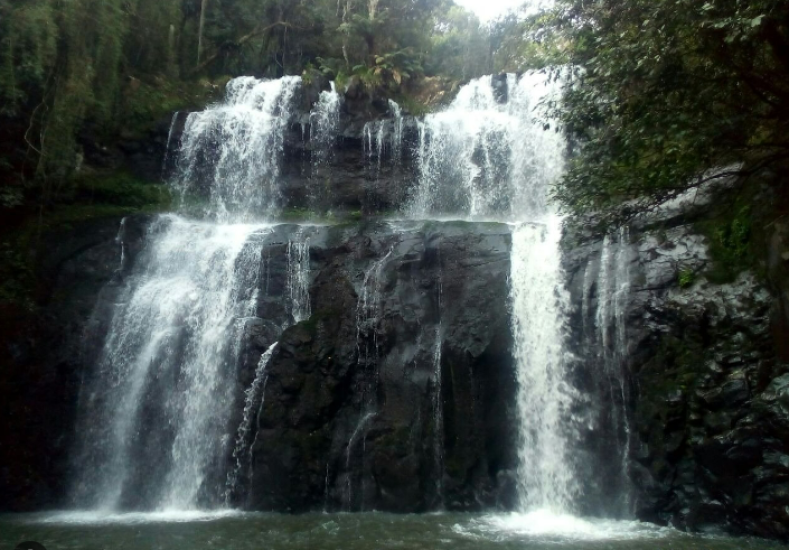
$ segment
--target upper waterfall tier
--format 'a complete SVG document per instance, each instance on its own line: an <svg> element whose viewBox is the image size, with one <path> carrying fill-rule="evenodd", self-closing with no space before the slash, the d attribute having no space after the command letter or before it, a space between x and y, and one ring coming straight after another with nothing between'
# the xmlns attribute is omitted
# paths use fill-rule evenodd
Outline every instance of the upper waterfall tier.
<svg viewBox="0 0 789 550"><path fill-rule="evenodd" d="M438 214L460 215L474 218L495 217L513 220L535 220L549 212L548 189L562 172L564 143L563 135L547 126L544 105L557 91L545 74L528 73L520 77L510 74L505 78L487 76L473 81L463 88L448 109L428 116L419 124L420 132L418 162L419 177L417 186L413 189L407 211L413 217L423 218Z"/></svg>
<svg viewBox="0 0 789 550"><path fill-rule="evenodd" d="M334 89L319 91L319 86L304 86L298 76L265 81L246 76L229 81L225 101L189 115L183 124L172 124L177 136L170 136L171 153L167 162L173 188L183 208L223 223L276 217L284 211L306 211L318 215L330 212L398 213L412 219L452 217L514 221L536 220L549 212L547 191L562 171L564 137L547 123L546 105L557 89L543 73L523 74L480 77L462 88L453 102L443 110L420 119L407 115L395 101L361 102Z"/></svg>
<svg viewBox="0 0 789 550"><path fill-rule="evenodd" d="M176 163L176 172L172 185L183 205L195 196L206 196L208 201L202 208L204 214L220 221L260 217L270 214L280 201L280 165L285 131L292 116L294 95L301 85L301 77L286 77L276 80L260 80L250 77L232 79L228 84L226 100L203 111L190 114L184 128Z"/></svg>

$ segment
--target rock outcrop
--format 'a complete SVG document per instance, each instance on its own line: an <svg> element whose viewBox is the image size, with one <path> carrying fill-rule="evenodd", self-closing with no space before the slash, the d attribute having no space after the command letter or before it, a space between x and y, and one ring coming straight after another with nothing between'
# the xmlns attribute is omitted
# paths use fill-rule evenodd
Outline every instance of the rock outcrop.
<svg viewBox="0 0 789 550"><path fill-rule="evenodd" d="M641 519L692 530L724 529L735 532L787 538L786 513L789 497L786 481L789 473L789 418L786 413L789 369L777 353L786 334L779 328L783 313L771 282L748 271L729 284L714 284L704 275L712 263L706 239L680 216L664 216L656 226L637 228L606 240L592 240L570 250L565 259L573 306L572 343L579 362L598 374L598 379L585 381L604 416L618 409L629 421L608 423L609 429L595 435L609 457L618 443L627 457L631 499L624 506ZM618 375L624 380L621 388L609 392L607 375L612 361ZM606 275L600 276L606 262L613 262Z"/></svg>
<svg viewBox="0 0 789 550"><path fill-rule="evenodd" d="M507 226L492 224L442 223L375 223L363 225L307 228L301 237L309 236L311 318L283 330L269 363L263 403L257 418L248 487L241 487L235 499L251 509L299 511L316 510L386 510L404 512L443 508L470 510L510 505L513 491L511 472L515 464L514 376L507 308L489 304L506 304L508 294L509 232ZM269 261L265 267L268 292L261 291L260 323L278 323L282 308L272 307L266 296L283 296L286 264ZM284 257L286 238L277 243L276 236L263 252L264 258ZM258 355L270 344L270 338L255 340ZM256 360L253 354L242 379L249 380Z"/></svg>
<svg viewBox="0 0 789 550"><path fill-rule="evenodd" d="M119 233L120 220L115 217L84 222L67 232L48 233L41 237L49 244L38 262L41 307L35 313L21 308L3 313L0 329L0 399L3 419L0 425L0 510L25 511L64 506L69 476L69 456L72 449L77 406L81 381L101 340L91 336L91 327L108 314L105 306L109 305L122 272ZM127 219L124 239L126 266L131 265L140 247L146 221L145 216Z"/></svg>

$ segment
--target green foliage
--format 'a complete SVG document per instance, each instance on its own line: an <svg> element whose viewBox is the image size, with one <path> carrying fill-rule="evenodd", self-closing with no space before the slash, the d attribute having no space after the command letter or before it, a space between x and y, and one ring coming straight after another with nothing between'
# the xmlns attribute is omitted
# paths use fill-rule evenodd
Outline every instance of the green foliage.
<svg viewBox="0 0 789 550"><path fill-rule="evenodd" d="M33 299L33 288L32 283L35 279L31 263L22 250L12 241L0 242L0 303L11 303L20 305L26 310L32 309Z"/></svg>
<svg viewBox="0 0 789 550"><path fill-rule="evenodd" d="M473 14L457 6L453 6L445 11L434 31L431 46L431 54L426 61L426 69L429 74L442 74L457 80L464 81L491 72L490 45L490 33Z"/></svg>
<svg viewBox="0 0 789 550"><path fill-rule="evenodd" d="M404 95L398 97L398 102L405 110L407 112L414 116L419 117L423 116L429 113L431 111L431 107L410 96Z"/></svg>
<svg viewBox="0 0 789 550"><path fill-rule="evenodd" d="M750 176L767 167L783 164L789 159L789 12L783 0L732 1L654 0L562 0L554 31L563 33L570 64L562 106L556 113L572 138L576 152L555 194L570 212L582 213L594 210L601 212L604 223L620 223L711 179L736 174ZM709 172L714 168L727 166L734 168Z"/></svg>
<svg viewBox="0 0 789 550"><path fill-rule="evenodd" d="M732 207L723 209L719 215L698 224L699 229L707 238L713 263L706 276L713 282L722 284L733 281L739 273L754 266L752 216L751 206L742 199Z"/></svg>
<svg viewBox="0 0 789 550"><path fill-rule="evenodd" d="M143 182L129 174L121 173L114 173L106 176L98 175L80 178L74 182L75 194L74 200L79 204L96 204L126 207L148 211L166 210L171 205L171 197L168 189L165 185Z"/></svg>
<svg viewBox="0 0 789 550"><path fill-rule="evenodd" d="M679 271L678 276L678 283L680 287L684 289L692 286L695 282L697 278L696 272L691 269L684 268Z"/></svg>
<svg viewBox="0 0 789 550"><path fill-rule="evenodd" d="M340 90L349 86L368 95L407 97L419 77L440 74L459 81L490 72L489 35L474 17L448 0L184 0L0 0L0 208L32 209L42 206L45 211L64 201L72 200L74 175L79 173L84 159L81 140L90 137L109 145L121 138L140 137L171 111L201 107L221 93L223 87L210 84L231 76L250 74L269 78L301 73L307 85L321 75L335 79ZM408 108L413 113L425 112L417 101Z"/></svg>
<svg viewBox="0 0 789 550"><path fill-rule="evenodd" d="M525 17L513 14L496 21L491 30L491 45L494 67L497 72L518 72L567 64L566 39L560 28L559 11L545 11Z"/></svg>
<svg viewBox="0 0 789 550"><path fill-rule="evenodd" d="M213 101L218 100L224 92L228 77L218 78L211 81L204 79L197 82L183 82L159 77L148 81L133 79L123 95L122 102L122 113L120 117L122 128L125 133L137 134L150 129L150 126L177 111L189 109L198 109Z"/></svg>

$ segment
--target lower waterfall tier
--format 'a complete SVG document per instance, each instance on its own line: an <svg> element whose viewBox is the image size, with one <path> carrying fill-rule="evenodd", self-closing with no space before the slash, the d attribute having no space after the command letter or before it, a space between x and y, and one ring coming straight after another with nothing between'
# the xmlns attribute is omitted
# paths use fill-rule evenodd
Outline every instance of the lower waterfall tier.
<svg viewBox="0 0 789 550"><path fill-rule="evenodd" d="M274 225L217 227L165 215L150 222L143 243L125 242L125 263L99 301L89 325L88 348L81 351L88 368L82 386L79 452L72 466L77 484L70 492L77 506L140 510L231 506L256 510L301 511L330 510L345 511L382 510L408 512L442 509L471 510L512 507L515 494L516 447L515 384L508 311L511 228L505 224L453 222L384 222L335 226ZM139 311L147 312L149 327L136 327ZM143 336L138 344L129 334L143 329L157 338ZM205 245L196 253L194 239L217 244L216 251ZM220 385L210 392L196 391L195 383ZM211 346L215 333L233 345ZM204 412L211 409L211 422L190 417ZM130 219L124 224L126 233L144 220ZM233 294L244 299L230 308Z"/></svg>
<svg viewBox="0 0 789 550"><path fill-rule="evenodd" d="M500 224L451 222L373 222L332 226L268 225L258 247L259 271L254 315L245 319L230 391L232 400L220 460L199 493L198 506L285 511L397 511L513 509L517 504L518 447L515 367L509 306L513 227ZM789 386L772 337L779 303L764 284L747 273L732 283L714 285L700 276L692 285L678 283L676 265L698 270L709 261L706 245L691 227L675 222L659 231L637 230L571 247L566 235L562 260L569 294L569 379L581 395L572 411L576 435L569 453L579 486L577 512L587 515L627 516L689 528L725 527L733 531L785 537L782 515L788 503L782 480L789 471L789 421L785 412ZM118 219L88 222L65 234L47 236L52 245L40 265L50 285L47 310L4 329L9 363L0 380L0 396L9 419L0 433L2 510L23 511L73 507L71 481L80 467L67 458L77 442L76 410L119 297L143 263L153 221L145 217L130 217L118 242ZM154 431L164 428L152 415L140 417L141 426ZM137 501L126 508L153 509L157 502ZM309 309L301 302L308 285Z"/></svg>

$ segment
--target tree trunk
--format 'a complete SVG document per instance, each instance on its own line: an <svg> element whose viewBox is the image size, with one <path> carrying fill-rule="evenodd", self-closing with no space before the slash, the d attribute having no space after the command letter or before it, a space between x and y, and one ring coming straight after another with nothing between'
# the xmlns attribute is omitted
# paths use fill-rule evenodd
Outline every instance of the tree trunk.
<svg viewBox="0 0 789 550"><path fill-rule="evenodd" d="M202 57L204 34L204 30L206 13L208 5L208 0L202 0L201 7L200 17L199 22L198 37L197 58L197 66L199 66L201 61Z"/></svg>

